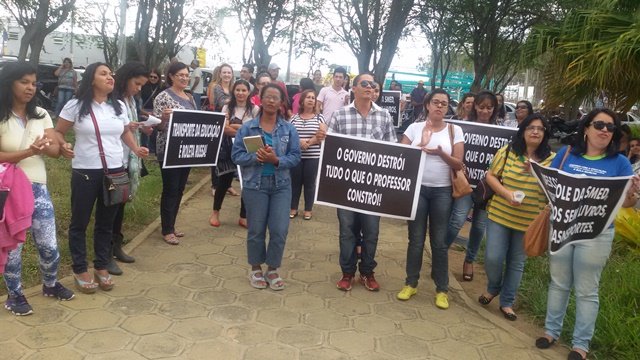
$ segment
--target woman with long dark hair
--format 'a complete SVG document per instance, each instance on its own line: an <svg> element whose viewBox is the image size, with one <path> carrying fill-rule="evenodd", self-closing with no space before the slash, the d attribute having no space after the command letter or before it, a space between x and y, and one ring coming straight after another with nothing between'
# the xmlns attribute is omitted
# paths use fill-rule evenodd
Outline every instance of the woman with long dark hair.
<svg viewBox="0 0 640 360"><path fill-rule="evenodd" d="M466 220L469 212L473 207L472 223L466 248L466 254L463 266L463 281L473 281L473 264L482 240L485 234L487 214L485 209L474 205L471 194L459 198L454 201L449 222L447 234L447 244L450 245L454 242ZM473 106L467 120L485 124L495 124L498 112L497 101L496 97L491 91L482 91L474 96Z"/></svg>
<svg viewBox="0 0 640 360"><path fill-rule="evenodd" d="M114 80L111 69L106 63L92 63L86 69L76 97L67 103L59 116L55 130L64 157L72 159L71 196L71 222L69 228L69 243L76 286L82 293L94 293L98 287L106 291L110 290L115 286L106 268L110 261L113 226L119 206L106 206L103 198L104 162L110 174L124 171L124 159L123 141L137 157L144 157L148 156L148 149L137 145L133 135L127 126L130 121L126 114L125 104L117 99L114 91ZM94 206L95 212L94 235L93 239L95 256L93 277L87 272L86 247L86 231ZM72 129L75 135L75 146L66 142L64 135ZM102 159L99 148L99 140L102 144L104 155Z"/></svg>
<svg viewBox="0 0 640 360"><path fill-rule="evenodd" d="M569 243L549 255L550 277L545 324L545 334L536 340L536 347L544 349L550 347L560 337L572 287L575 293L575 322L572 338L572 350L568 355L568 360L579 360L586 359L594 332L599 309L599 284L601 275L611 252L615 229L611 226L592 238ZM550 166L569 173L603 177L631 176L633 172L631 165L626 157L618 152L621 134L620 130L621 122L613 111L603 108L596 108L589 113L579 122L577 137L569 153L567 147L561 148ZM637 202L640 189L640 177L636 175L632 178L632 182L625 196L622 207L631 207Z"/></svg>
<svg viewBox="0 0 640 360"><path fill-rule="evenodd" d="M521 100L517 102L515 110L515 115L517 123L519 124L527 117L532 114L533 114L533 107L532 105L529 101L525 100Z"/></svg>
<svg viewBox="0 0 640 360"><path fill-rule="evenodd" d="M169 87L157 96L154 102L154 114L163 121L157 126L158 131L157 146L158 159L160 163L163 185L160 206L162 234L164 240L167 244L176 245L180 243L179 239L186 234L175 229L175 224L179 210L182 197L190 171L190 167L178 168L163 168L164 151L167 139L166 129L170 116L174 109L197 110L193 97L185 92L189 82L189 72L187 64L176 62L169 66L167 74L167 83Z"/></svg>
<svg viewBox="0 0 640 360"><path fill-rule="evenodd" d="M301 93L298 101L298 106L299 112L290 119L290 123L295 127L299 135L301 151L301 160L299 164L291 170L292 190L292 197L290 214L290 218L295 218L298 214L298 206L303 187L304 187L304 210L303 219L311 221L313 204L315 193L315 185L320 155L320 141L316 135L325 122L322 114L316 114L316 97L315 90L313 87L306 90Z"/></svg>
<svg viewBox="0 0 640 360"><path fill-rule="evenodd" d="M52 202L46 185L47 177L44 159L44 155L57 158L59 154L59 145L55 138L52 121L46 110L36 106L36 69L26 62L7 63L0 73L0 162L13 163L24 172L31 184L35 205L31 219L31 238L38 252L40 269L43 282L43 295L56 297L61 300L71 300L74 296L74 292L66 288L57 281L57 275L60 258L56 235L55 215ZM3 275L8 294L5 307L15 315L30 315L33 311L23 292L21 280L23 242L9 252Z"/></svg>
<svg viewBox="0 0 640 360"><path fill-rule="evenodd" d="M215 167L219 182L214 196L213 211L209 219L210 226L220 227L219 213L227 191L231 186L236 168L231 158L232 143L231 139L236 136L237 130L246 122L256 117L260 109L249 101L250 85L246 80L237 80L232 87L230 101L222 109L226 116L225 128L219 155L217 166ZM246 228L246 210L242 201L239 225Z"/></svg>
<svg viewBox="0 0 640 360"><path fill-rule="evenodd" d="M513 321L517 319L513 307L526 261L526 255L523 244L524 234L529 225L547 204L547 200L535 177L531 174L529 161L533 160L548 167L555 155L551 150L548 142L551 136L548 122L539 114L532 114L519 124L519 128L511 144L499 149L494 157L486 176L487 183L496 192L487 205L488 218L485 255L485 267L487 278L486 292L479 297L479 303L486 305L496 296L500 295L500 309L506 319Z"/></svg>
<svg viewBox="0 0 640 360"><path fill-rule="evenodd" d="M135 98L148 80L149 72L145 65L139 62L128 62L118 69L115 78L115 86L114 91L116 98L124 103L127 116L129 119L128 130L132 132L135 140L139 146L139 134L138 130L142 131L145 135L150 135L152 131L150 127L139 126L138 119L138 104ZM125 263L133 263L136 259L124 252L122 248L124 239L122 228L124 217L125 204L118 205L118 211L114 222L112 240L112 253L111 260L108 267L108 271L114 275L121 275L122 271L114 260L114 258ZM140 159L130 152L128 148L123 147L124 151L123 163L129 174L131 185L131 194L134 195L139 185L141 164Z"/></svg>
<svg viewBox="0 0 640 360"><path fill-rule="evenodd" d="M247 211L248 228L247 243L248 262L251 266L250 281L252 287L262 289L268 286L273 290L284 290L285 284L277 271L281 264L289 226L288 209L291 202L291 189L290 170L300 162L300 148L298 135L295 127L286 121L280 110L286 99L286 93L276 84L268 84L261 89L261 111L258 117L245 123L238 131L233 145L232 156L233 162L241 166L244 197L248 204ZM243 139L248 136L261 136L264 145L255 152L248 152ZM265 274L261 267L265 262L268 267ZM269 241L267 246L266 237L267 229L269 233Z"/></svg>

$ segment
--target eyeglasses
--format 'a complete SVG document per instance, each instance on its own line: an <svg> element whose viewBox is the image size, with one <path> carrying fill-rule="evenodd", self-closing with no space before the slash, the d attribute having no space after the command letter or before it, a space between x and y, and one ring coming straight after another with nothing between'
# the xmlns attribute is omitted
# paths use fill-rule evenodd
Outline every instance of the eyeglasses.
<svg viewBox="0 0 640 360"><path fill-rule="evenodd" d="M593 121L590 125L594 127L597 130L602 130L606 128L608 132L609 132L613 133L616 129L616 125L612 123L608 123L603 121Z"/></svg>
<svg viewBox="0 0 640 360"><path fill-rule="evenodd" d="M433 106L440 107L446 107L448 106L448 102L444 101L432 100L431 103Z"/></svg>
<svg viewBox="0 0 640 360"><path fill-rule="evenodd" d="M378 86L377 85L374 81L362 80L361 82L360 80L359 86L364 88L365 87L369 86L370 87L373 89L374 89Z"/></svg>
<svg viewBox="0 0 640 360"><path fill-rule="evenodd" d="M542 126L538 126L530 125L525 128L526 131L536 132L534 131L543 132L547 129L546 128Z"/></svg>
<svg viewBox="0 0 640 360"><path fill-rule="evenodd" d="M184 78L189 78L189 74L174 74L175 77L181 78L186 79Z"/></svg>

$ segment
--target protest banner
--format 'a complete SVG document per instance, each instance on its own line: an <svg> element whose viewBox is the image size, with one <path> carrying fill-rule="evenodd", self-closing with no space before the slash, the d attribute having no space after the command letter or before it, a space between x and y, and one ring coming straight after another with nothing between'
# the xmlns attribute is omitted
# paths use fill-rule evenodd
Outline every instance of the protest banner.
<svg viewBox="0 0 640 360"><path fill-rule="evenodd" d="M625 199L625 195L629 186L631 176L617 177L598 177L569 174L560 170L543 166L531 160L533 173L551 203L551 229L549 247L552 254L571 242L582 241L592 239L610 226Z"/></svg>
<svg viewBox="0 0 640 360"><path fill-rule="evenodd" d="M329 133L322 145L315 196L316 203L379 216L413 220L415 216L420 189L422 169L422 158L424 154L419 148L406 145L339 134Z"/></svg>
<svg viewBox="0 0 640 360"><path fill-rule="evenodd" d="M379 105L383 108L388 110L391 116L394 127L398 127L402 124L400 123L401 118L400 109L401 91L383 90L380 95Z"/></svg>
<svg viewBox="0 0 640 360"><path fill-rule="evenodd" d="M484 178L491 162L497 150L506 145L510 142L512 137L517 133L518 128L512 128L466 121L450 120L445 121L460 126L464 134L464 163L466 167L470 185L475 188L478 182Z"/></svg>
<svg viewBox="0 0 640 360"><path fill-rule="evenodd" d="M176 109L172 113L166 129L167 133L167 139L164 156L163 164L163 168L194 167L215 166L217 162L217 158L223 133L225 118L223 113L201 111L185 110L180 110Z"/></svg>

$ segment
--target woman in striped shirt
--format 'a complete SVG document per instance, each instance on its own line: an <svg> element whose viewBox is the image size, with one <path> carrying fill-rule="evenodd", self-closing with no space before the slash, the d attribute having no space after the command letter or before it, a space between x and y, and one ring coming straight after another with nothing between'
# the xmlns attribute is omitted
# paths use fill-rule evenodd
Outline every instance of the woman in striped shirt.
<svg viewBox="0 0 640 360"><path fill-rule="evenodd" d="M309 89L302 92L299 99L299 112L291 118L290 123L294 125L300 137L301 157L301 161L295 168L291 169L292 187L292 197L290 215L291 220L298 215L298 205L303 186L304 186L304 198L305 204L303 218L309 221L312 217L312 210L315 191L315 185L320 155L320 141L316 135L321 126L324 126L325 121L322 114L315 114L316 104L316 97L314 89Z"/></svg>
<svg viewBox="0 0 640 360"><path fill-rule="evenodd" d="M528 226L544 207L547 202L546 197L530 171L530 159L548 167L555 155L548 145L550 133L548 124L541 114L532 114L523 120L512 143L498 150L486 175L487 182L495 192L487 207L488 221L486 234L485 267L488 282L486 292L479 297L479 302L484 305L488 305L495 296L500 295L500 309L506 319L513 321L517 319L513 306L522 275L526 256L523 245L523 237Z"/></svg>

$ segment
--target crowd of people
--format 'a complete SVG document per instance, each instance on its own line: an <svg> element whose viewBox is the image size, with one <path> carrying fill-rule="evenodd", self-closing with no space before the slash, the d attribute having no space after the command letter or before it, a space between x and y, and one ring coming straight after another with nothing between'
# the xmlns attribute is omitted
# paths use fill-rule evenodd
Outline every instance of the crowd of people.
<svg viewBox="0 0 640 360"><path fill-rule="evenodd" d="M510 143L499 149L487 169L486 181L496 194L485 204L474 203L470 195L453 199L450 171L462 169L465 149L463 128L444 121L452 99L444 89L426 90L420 81L410 96L420 120L410 125L398 140L389 112L375 103L383 86L366 72L351 79L344 68L335 68L329 85L324 87L320 71L300 82L301 91L290 100L275 63L253 77L253 66L245 63L237 80L229 63L218 66L206 92L205 109L223 112L226 118L217 166L212 169L213 207L208 224L221 227L220 213L225 196L230 193L237 166L241 169L242 193L238 225L247 228L247 257L250 286L282 290L287 286L280 273L290 220L299 216L300 197L304 200L302 219L311 221L321 145L327 135L333 133L388 142L397 142L421 149L425 154L415 219L407 222L406 278L396 297L407 302L417 293L427 232L432 256L430 276L435 286L435 306L448 309L448 251L469 215L472 223L463 266L463 281L473 281L473 267L482 239L486 239L485 253L486 289L477 300L485 306L499 296L501 312L507 320L517 320L514 306L526 259L523 244L524 232L548 201L531 172L530 160L571 173L610 177L634 175L632 165L640 160L640 139L627 139L628 148L621 149L622 127L616 114L606 109L594 109L579 123L577 143L556 153L551 150L549 122L524 99L516 103L515 119L506 119L502 96L488 91L463 94L455 118L459 120L518 128ZM44 155L71 159L71 216L69 228L69 246L76 289L84 294L114 288L113 276L123 273L113 258L126 263L136 260L123 251L124 204L109 206L104 203L103 182L106 174L128 172L134 193L145 170L142 161L152 150L160 164L162 183L160 210L162 240L176 246L186 234L175 227L190 168L164 168L162 164L171 112L177 109L200 110L204 84L197 60L189 66L175 60L162 72L131 61L117 70L116 76L106 63L89 64L74 96L59 111L55 126L48 112L35 105L36 70L26 63L8 64L0 74L0 160L6 173L11 164L26 175L21 194L35 204L29 209L8 210L25 212L32 237L39 254L44 295L70 301L75 295L56 280L59 261L53 206L47 188ZM598 311L599 278L611 250L614 228L609 228L589 241L568 245L550 256L550 278L545 334L536 341L538 348L548 348L559 338L571 289L576 293L576 318L571 359L586 358ZM337 213L341 275L337 289L349 292L356 278L369 291L381 289L375 277L380 216L338 208ZM5 283L9 291L5 307L17 315L27 315L33 312L21 289L21 241L14 248L3 255ZM94 208L93 273L89 272L87 257L87 230ZM640 179L635 175L622 206L636 205ZM65 62L58 74L69 87L77 81ZM259 136L263 143L255 152L247 149L244 138ZM153 128L141 125L138 120L152 114L162 121ZM71 131L76 135L72 145L64 135Z"/></svg>

